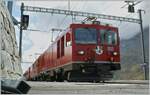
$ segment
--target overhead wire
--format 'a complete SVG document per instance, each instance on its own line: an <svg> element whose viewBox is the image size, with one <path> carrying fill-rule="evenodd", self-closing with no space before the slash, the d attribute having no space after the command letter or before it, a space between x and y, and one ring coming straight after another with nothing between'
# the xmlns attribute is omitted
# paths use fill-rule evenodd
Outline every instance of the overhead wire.
<svg viewBox="0 0 150 95"><path fill-rule="evenodd" d="M63 24L65 20L68 16L69 15L65 15L65 16L59 24L58 27L60 28L62 24ZM76 9L74 8L76 7L75 5L72 9L70 5L70 10ZM71 2L69 0L70 4L71 6ZM73 4L76 5L78 4ZM73 23L73 18L72 21Z"/></svg>
<svg viewBox="0 0 150 95"><path fill-rule="evenodd" d="M135 14L131 13L129 14L128 14L124 17L129 17L133 18L134 17L138 15L134 13ZM138 1L136 2L135 2L134 6L142 2L143 1ZM122 23L122 21L118 26L120 27ZM127 24L123 25L124 26ZM121 8L122 8L122 7L121 6ZM124 7L123 6L123 8L124 8Z"/></svg>
<svg viewBox="0 0 150 95"><path fill-rule="evenodd" d="M58 25L58 28L62 27L60 26L63 25L64 22L68 16L69 15L65 15L65 16ZM77 5L79 4L74 4L75 6L74 5L72 9L71 6L70 7L71 4L71 3L72 2L68 1L69 3L68 4L70 4L70 5L68 5L68 7L69 9L67 10L71 10L75 9L76 5ZM72 17L72 23L73 21L73 15ZM59 31L58 36L60 33Z"/></svg>
<svg viewBox="0 0 150 95"><path fill-rule="evenodd" d="M64 16L60 23L58 23L57 22L57 26L59 29L64 22L68 15L65 15L65 18ZM70 0L68 0L68 10L72 9L71 8L70 4L71 4ZM57 37L58 35L59 37L60 32L59 30ZM57 21L58 22L58 18Z"/></svg>
<svg viewBox="0 0 150 95"><path fill-rule="evenodd" d="M86 0L82 0L81 2L83 2L82 7L77 7L78 9L75 10L84 10L85 6L86 5L88 1ZM76 21L76 20L75 16L73 20ZM76 4L74 5L79 5L80 4ZM78 3L82 4L80 2ZM73 7L75 8L76 6Z"/></svg>

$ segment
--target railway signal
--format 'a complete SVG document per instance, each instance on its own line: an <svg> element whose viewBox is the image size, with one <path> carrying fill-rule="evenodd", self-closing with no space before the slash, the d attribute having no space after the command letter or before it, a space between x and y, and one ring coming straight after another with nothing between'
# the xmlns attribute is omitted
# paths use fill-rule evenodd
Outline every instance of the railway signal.
<svg viewBox="0 0 150 95"><path fill-rule="evenodd" d="M29 15L23 15L22 18L22 22L21 20L23 28L25 30L26 30L28 26L29 22Z"/></svg>
<svg viewBox="0 0 150 95"><path fill-rule="evenodd" d="M126 4L120 8L123 8L128 5L128 12L130 13L134 13L135 11L134 6L142 2L143 1L136 1L138 2L132 1L125 1Z"/></svg>

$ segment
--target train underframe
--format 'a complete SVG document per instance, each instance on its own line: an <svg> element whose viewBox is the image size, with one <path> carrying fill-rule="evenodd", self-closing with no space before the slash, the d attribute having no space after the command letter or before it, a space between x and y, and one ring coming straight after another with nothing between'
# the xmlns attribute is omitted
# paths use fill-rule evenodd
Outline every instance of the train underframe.
<svg viewBox="0 0 150 95"><path fill-rule="evenodd" d="M122 69L121 68L119 63L113 64L115 63L73 63L68 65L67 65L57 68L50 70L47 71L42 73L38 76L31 79L33 81L56 81L63 82L65 80L73 82L98 82L112 79L113 77L113 71L118 70Z"/></svg>

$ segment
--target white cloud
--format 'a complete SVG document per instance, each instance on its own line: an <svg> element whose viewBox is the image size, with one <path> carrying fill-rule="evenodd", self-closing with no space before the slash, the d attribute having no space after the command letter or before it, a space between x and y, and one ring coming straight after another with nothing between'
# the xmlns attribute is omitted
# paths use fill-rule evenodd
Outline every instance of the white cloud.
<svg viewBox="0 0 150 95"><path fill-rule="evenodd" d="M37 59L39 55L45 51L47 49L51 42L51 33L49 32L32 31L30 31L29 39L31 40L33 44L32 43L32 47L29 47L31 48L23 52L23 57L22 60L23 58L22 62L23 60L22 68L23 66L23 71L25 71L27 67L28 69L29 65L30 67L32 63Z"/></svg>
<svg viewBox="0 0 150 95"><path fill-rule="evenodd" d="M32 41L33 45L30 49L25 51L24 54L23 58L25 62L26 61L31 61L31 62L35 61L35 57L39 56L35 54L44 52L44 50L46 50L50 44L51 42L51 36L50 32L45 32L31 31L30 35L29 36L29 37Z"/></svg>

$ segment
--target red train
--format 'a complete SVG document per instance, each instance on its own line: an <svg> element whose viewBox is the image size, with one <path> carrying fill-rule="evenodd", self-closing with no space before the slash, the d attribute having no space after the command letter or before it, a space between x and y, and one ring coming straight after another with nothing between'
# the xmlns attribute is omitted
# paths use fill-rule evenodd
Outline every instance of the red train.
<svg viewBox="0 0 150 95"><path fill-rule="evenodd" d="M71 24L68 29L64 32L58 37L56 39L48 49L41 55L39 57L30 68L26 71L24 75L27 80L44 81L65 81L63 80L72 81L102 81L111 79L113 76L113 71L122 69L121 68L120 63L120 56L119 39L118 28L107 25L102 25L97 21L92 22L94 23L88 24Z"/></svg>

